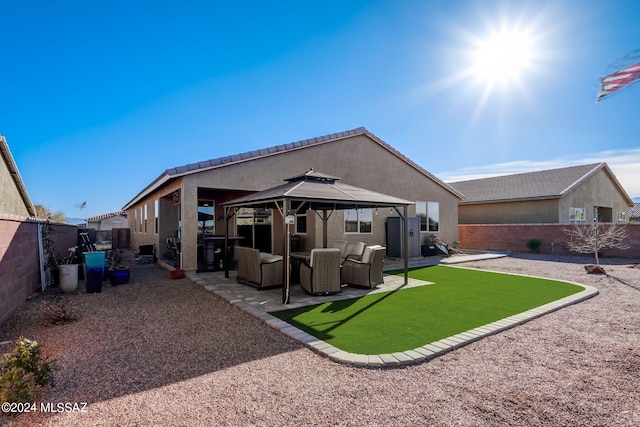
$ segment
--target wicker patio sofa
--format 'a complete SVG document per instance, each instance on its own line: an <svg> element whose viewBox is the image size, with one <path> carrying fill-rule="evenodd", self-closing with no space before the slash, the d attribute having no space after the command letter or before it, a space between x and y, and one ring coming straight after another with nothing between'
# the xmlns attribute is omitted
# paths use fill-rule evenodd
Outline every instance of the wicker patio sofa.
<svg viewBox="0 0 640 427"><path fill-rule="evenodd" d="M259 290L268 288L281 287L283 284L283 257L279 255L274 255L260 252L256 249L243 247L235 247L238 265L237 270L237 282L247 284L255 287Z"/></svg>

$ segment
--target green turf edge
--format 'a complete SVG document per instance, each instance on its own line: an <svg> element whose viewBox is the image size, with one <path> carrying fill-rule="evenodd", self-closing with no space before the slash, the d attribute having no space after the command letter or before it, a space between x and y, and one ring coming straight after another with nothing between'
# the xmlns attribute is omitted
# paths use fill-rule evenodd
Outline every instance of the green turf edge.
<svg viewBox="0 0 640 427"><path fill-rule="evenodd" d="M330 302L269 313L274 316L344 351L361 354L382 354L410 350L526 311L582 291L584 287L562 281L455 267L439 266L415 269L410 272L410 277L435 282L435 284L395 291L383 292L352 299ZM488 297L480 298L477 294L478 289L484 291L501 292L513 288L501 298ZM393 309L380 310L382 302ZM505 284L495 279L509 279L510 284ZM504 296L511 300L509 306L505 305ZM531 295L531 286L539 288ZM456 301L455 306L451 306L452 299ZM540 295L540 290L545 290L544 295ZM470 288L477 292L466 292Z"/></svg>

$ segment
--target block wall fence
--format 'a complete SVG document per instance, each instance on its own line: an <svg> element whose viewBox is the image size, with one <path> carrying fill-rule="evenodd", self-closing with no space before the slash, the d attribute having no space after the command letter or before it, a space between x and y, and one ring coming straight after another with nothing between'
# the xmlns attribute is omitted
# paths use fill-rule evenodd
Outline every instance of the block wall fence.
<svg viewBox="0 0 640 427"><path fill-rule="evenodd" d="M0 325L24 302L27 297L40 288L41 284L38 236L38 225L41 221L10 214L0 214ZM68 254L68 248L77 245L77 227L72 225L52 223L53 232L51 236L55 246L57 257L62 258Z"/></svg>
<svg viewBox="0 0 640 427"><path fill-rule="evenodd" d="M568 237L564 231L571 228L572 224L467 224L458 226L460 248L467 249L520 252L530 252L527 243L532 237L541 241L540 253L547 254L576 254L569 251L567 244ZM604 249L604 257L640 258L640 223L627 223L626 227L628 236L625 242L630 248L624 251L616 249Z"/></svg>

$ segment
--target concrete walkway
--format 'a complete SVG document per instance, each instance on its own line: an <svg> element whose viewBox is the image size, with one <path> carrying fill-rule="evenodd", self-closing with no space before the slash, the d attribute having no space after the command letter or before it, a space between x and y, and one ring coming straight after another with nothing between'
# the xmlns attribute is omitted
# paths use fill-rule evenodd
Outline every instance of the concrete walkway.
<svg viewBox="0 0 640 427"><path fill-rule="evenodd" d="M236 282L235 271L231 271L229 279L224 277L224 272L216 272L189 274L188 278L277 329L309 346L313 350L338 362L369 367L394 367L423 362L487 336L497 333L564 307L595 296L598 292L595 288L579 284L586 290L557 301L542 306L423 346L415 349L396 353L371 355L349 353L335 347L269 314L270 312L359 297L370 294L433 284L412 279L405 285L401 276L385 275L383 284L372 290L354 288L345 286L340 294L329 296L311 296L306 294L299 285L292 285L290 291L290 304L282 305L282 288L258 291L253 287ZM508 256L506 253L480 253L476 254L454 255L446 258L434 257L412 260L409 264L410 268L442 264L456 264L470 261ZM403 269L403 260L385 260L385 271Z"/></svg>

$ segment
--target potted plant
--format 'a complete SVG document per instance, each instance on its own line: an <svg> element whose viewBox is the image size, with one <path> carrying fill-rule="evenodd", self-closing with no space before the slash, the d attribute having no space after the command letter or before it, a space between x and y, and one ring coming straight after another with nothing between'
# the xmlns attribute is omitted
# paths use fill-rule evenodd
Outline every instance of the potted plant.
<svg viewBox="0 0 640 427"><path fill-rule="evenodd" d="M111 284L115 286L128 283L130 276L130 270L128 266L121 266L122 256L120 249L110 250L108 257L109 266L107 276Z"/></svg>

